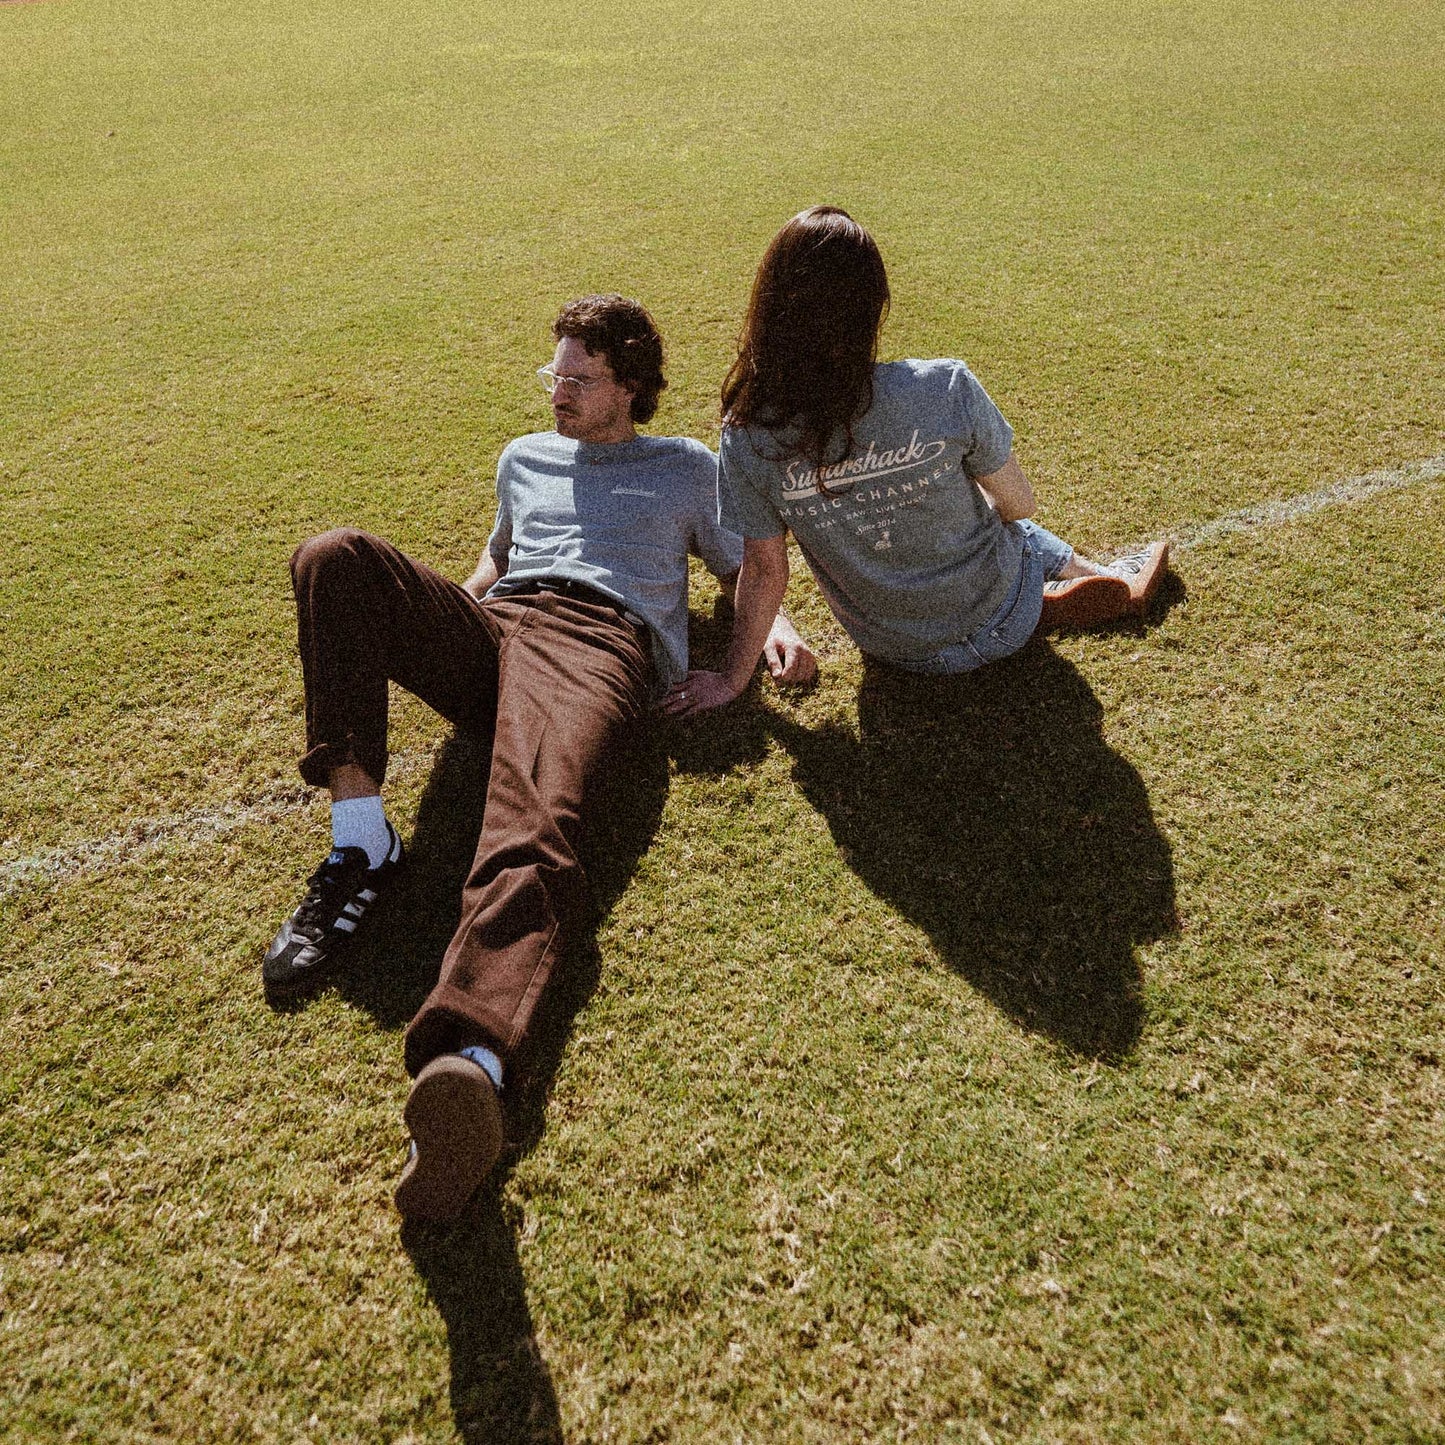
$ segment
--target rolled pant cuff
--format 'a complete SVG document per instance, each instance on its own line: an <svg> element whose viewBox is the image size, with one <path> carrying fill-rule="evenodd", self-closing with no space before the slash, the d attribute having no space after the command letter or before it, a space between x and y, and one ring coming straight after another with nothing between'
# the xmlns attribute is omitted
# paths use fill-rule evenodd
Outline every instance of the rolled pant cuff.
<svg viewBox="0 0 1445 1445"><path fill-rule="evenodd" d="M299 761L298 768L301 778L310 785L319 788L328 787L332 770L347 765L360 765L379 788L385 781L386 764L384 758L378 767L375 762L369 764L360 758L355 747L349 741L341 744L321 743L309 749Z"/></svg>
<svg viewBox="0 0 1445 1445"><path fill-rule="evenodd" d="M477 1044L490 1048L507 1065L509 1052L502 1042L509 1035L508 1021L492 1018L488 1010L482 1009L466 993L439 983L405 1032L404 1062L407 1073L414 1078L433 1058Z"/></svg>

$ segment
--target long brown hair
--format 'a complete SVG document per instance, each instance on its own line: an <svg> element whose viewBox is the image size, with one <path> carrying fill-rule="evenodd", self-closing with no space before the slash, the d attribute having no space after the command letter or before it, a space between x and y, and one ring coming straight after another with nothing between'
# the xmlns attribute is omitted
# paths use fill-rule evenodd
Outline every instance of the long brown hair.
<svg viewBox="0 0 1445 1445"><path fill-rule="evenodd" d="M819 467L844 459L854 449L852 426L871 405L878 336L890 299L885 266L872 236L839 207L820 205L801 212L786 223L770 243L759 265L734 363L721 390L724 423L775 430L797 427L797 440L791 447ZM842 451L829 456L841 432Z"/></svg>

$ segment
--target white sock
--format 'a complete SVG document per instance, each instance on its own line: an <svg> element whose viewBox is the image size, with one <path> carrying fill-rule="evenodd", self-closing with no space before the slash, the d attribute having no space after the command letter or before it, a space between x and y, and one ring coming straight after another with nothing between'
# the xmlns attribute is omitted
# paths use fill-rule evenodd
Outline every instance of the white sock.
<svg viewBox="0 0 1445 1445"><path fill-rule="evenodd" d="M479 1065L486 1073L496 1089L500 1091L502 1087L503 1067L501 1060L494 1052L485 1046L473 1045L459 1051L462 1056Z"/></svg>
<svg viewBox="0 0 1445 1445"><path fill-rule="evenodd" d="M388 859L393 849L395 836L388 824L380 796L369 796L336 801L331 806L333 841L335 848L358 847L365 851L371 867L375 868Z"/></svg>

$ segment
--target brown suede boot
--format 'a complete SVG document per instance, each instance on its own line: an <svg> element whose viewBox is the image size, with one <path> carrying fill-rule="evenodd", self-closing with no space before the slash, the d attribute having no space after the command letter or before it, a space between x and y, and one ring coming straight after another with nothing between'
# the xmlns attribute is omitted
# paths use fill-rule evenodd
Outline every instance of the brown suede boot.
<svg viewBox="0 0 1445 1445"><path fill-rule="evenodd" d="M1110 622L1132 611L1131 589L1128 582L1121 577L1096 575L1046 582L1043 589L1043 606L1038 627L1039 631L1050 631L1062 628L1082 628Z"/></svg>
<svg viewBox="0 0 1445 1445"><path fill-rule="evenodd" d="M1165 540L1152 543L1139 552L1118 558L1108 564L1109 573L1126 581L1130 589L1130 611L1136 615L1143 615L1168 570L1169 543Z"/></svg>

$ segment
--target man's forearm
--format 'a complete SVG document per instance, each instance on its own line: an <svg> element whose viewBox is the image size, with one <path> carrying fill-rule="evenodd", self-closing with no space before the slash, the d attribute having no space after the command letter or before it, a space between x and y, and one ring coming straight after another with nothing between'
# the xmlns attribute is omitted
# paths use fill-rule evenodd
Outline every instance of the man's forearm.
<svg viewBox="0 0 1445 1445"><path fill-rule="evenodd" d="M462 586L475 598L480 599L499 579L502 574L490 552L486 551L482 555L474 572Z"/></svg>

